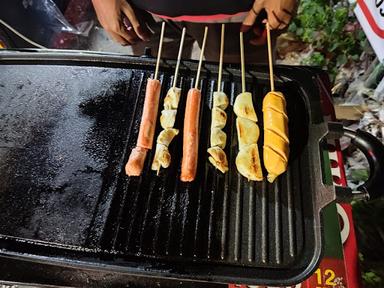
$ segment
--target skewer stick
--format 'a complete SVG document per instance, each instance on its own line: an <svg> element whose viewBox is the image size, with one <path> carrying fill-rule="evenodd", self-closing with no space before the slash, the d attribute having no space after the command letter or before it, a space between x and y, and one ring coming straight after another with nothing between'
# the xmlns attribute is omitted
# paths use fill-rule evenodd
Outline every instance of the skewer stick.
<svg viewBox="0 0 384 288"><path fill-rule="evenodd" d="M158 167L156 175L159 176L160 168L161 170L161 165L158 166L160 167Z"/></svg>
<svg viewBox="0 0 384 288"><path fill-rule="evenodd" d="M201 69L203 57L205 48L206 40L208 32L208 26L206 26L205 29L203 40L202 46L201 49L200 57L198 67L196 79L195 85L195 89L198 89L198 85L200 76Z"/></svg>
<svg viewBox="0 0 384 288"><path fill-rule="evenodd" d="M242 93L244 93L246 92L245 77L245 66L244 51L243 34L243 32L240 32L240 47L241 65L241 75L242 89Z"/></svg>
<svg viewBox="0 0 384 288"><path fill-rule="evenodd" d="M179 50L177 60L173 82L173 88L177 87L176 86L178 73L181 59L182 54L183 46L186 30L185 26L182 30L182 34L180 42Z"/></svg>
<svg viewBox="0 0 384 288"><path fill-rule="evenodd" d="M220 92L221 90L222 75L223 57L224 52L225 32L225 24L222 24L221 29L221 37L220 50L219 67L218 81L217 88L217 92Z"/></svg>
<svg viewBox="0 0 384 288"><path fill-rule="evenodd" d="M162 24L160 38L158 51L156 65L154 77L154 80L157 80L158 73L160 61L162 49L163 39L164 38L165 22L162 22Z"/></svg>
<svg viewBox="0 0 384 288"><path fill-rule="evenodd" d="M272 50L270 30L270 26L268 22L266 23L267 37L268 52L269 64L270 81L270 85L271 91L273 91L275 90L274 85L274 80L273 65Z"/></svg>

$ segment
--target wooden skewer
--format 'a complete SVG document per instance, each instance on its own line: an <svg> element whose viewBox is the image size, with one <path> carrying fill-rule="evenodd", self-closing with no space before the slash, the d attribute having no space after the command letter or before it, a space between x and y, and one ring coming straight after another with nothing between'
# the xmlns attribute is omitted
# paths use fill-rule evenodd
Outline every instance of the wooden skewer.
<svg viewBox="0 0 384 288"><path fill-rule="evenodd" d="M242 93L244 93L246 92L245 77L245 66L244 51L243 34L243 32L240 32L240 47L241 65L241 75L242 89Z"/></svg>
<svg viewBox="0 0 384 288"><path fill-rule="evenodd" d="M203 57L206 43L206 40L208 32L208 26L206 26L205 29L201 50L199 62L197 73L195 85L195 89L198 89L198 85L200 76L201 69Z"/></svg>
<svg viewBox="0 0 384 288"><path fill-rule="evenodd" d="M161 55L162 50L163 38L164 38L165 22L162 22L162 24L160 38L158 51L156 65L154 77L154 81L155 80L157 79L159 67Z"/></svg>
<svg viewBox="0 0 384 288"><path fill-rule="evenodd" d="M267 37L268 52L269 64L270 82L270 87L272 92L275 90L274 85L274 80L273 65L272 50L271 43L270 26L268 22L266 23Z"/></svg>
<svg viewBox="0 0 384 288"><path fill-rule="evenodd" d="M223 58L224 50L224 46L225 38L224 40L225 34L225 24L222 24L221 29L221 37L220 50L219 67L218 82L217 87L217 91L220 92L221 90L222 74Z"/></svg>
<svg viewBox="0 0 384 288"><path fill-rule="evenodd" d="M173 82L173 88L177 87L176 86L178 74L181 58L182 54L183 46L186 30L185 26L182 30L182 34L180 42L179 50L177 60Z"/></svg>

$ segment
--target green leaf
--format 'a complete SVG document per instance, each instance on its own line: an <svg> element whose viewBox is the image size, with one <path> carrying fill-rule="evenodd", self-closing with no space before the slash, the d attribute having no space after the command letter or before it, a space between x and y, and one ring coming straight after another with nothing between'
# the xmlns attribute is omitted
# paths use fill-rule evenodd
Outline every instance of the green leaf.
<svg viewBox="0 0 384 288"><path fill-rule="evenodd" d="M330 48L329 49L330 52L333 52L334 51L338 48L340 44L339 43L335 41L335 42L332 43Z"/></svg>
<svg viewBox="0 0 384 288"><path fill-rule="evenodd" d="M346 62L347 64L347 60L348 60L345 54L340 54L342 55L337 56L336 62L339 67L345 64Z"/></svg>
<svg viewBox="0 0 384 288"><path fill-rule="evenodd" d="M304 29L300 27L301 28L297 28L296 33L297 36L302 36L304 32Z"/></svg>
<svg viewBox="0 0 384 288"><path fill-rule="evenodd" d="M362 277L364 281L368 283L369 284L374 285L380 283L382 281L381 277L377 276L375 272L371 271L368 272L364 273L363 273Z"/></svg>
<svg viewBox="0 0 384 288"><path fill-rule="evenodd" d="M295 31L297 36L297 26L295 22L293 21L289 26L288 31L292 33L295 33Z"/></svg>
<svg viewBox="0 0 384 288"><path fill-rule="evenodd" d="M352 170L351 171L351 177L353 181L364 181L368 180L369 176L369 170L367 169L354 169Z"/></svg>

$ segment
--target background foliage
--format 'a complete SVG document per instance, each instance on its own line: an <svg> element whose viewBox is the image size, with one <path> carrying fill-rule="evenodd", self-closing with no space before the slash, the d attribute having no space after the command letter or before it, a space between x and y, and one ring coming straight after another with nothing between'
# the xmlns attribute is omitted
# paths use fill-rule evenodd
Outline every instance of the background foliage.
<svg viewBox="0 0 384 288"><path fill-rule="evenodd" d="M327 69L333 78L336 74L339 67L353 61L358 61L367 44L366 37L353 13L354 4L351 4L347 1L308 0L301 0L297 15L293 20L288 30L294 34L302 41L309 44L314 51L302 61L304 65L313 65L320 66Z"/></svg>

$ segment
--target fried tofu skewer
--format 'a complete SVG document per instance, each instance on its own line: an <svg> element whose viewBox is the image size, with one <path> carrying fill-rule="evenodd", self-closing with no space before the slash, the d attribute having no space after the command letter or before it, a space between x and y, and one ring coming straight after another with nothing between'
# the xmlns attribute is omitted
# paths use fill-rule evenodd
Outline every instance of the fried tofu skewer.
<svg viewBox="0 0 384 288"><path fill-rule="evenodd" d="M289 153L288 123L288 119L286 109L286 102L283 93L275 91L274 84L274 76L273 69L272 52L270 34L270 27L268 23L266 23L268 47L269 66L271 91L264 97L263 102L264 134L264 146L263 153L264 165L268 173L267 179L271 183L280 175L286 171L288 163Z"/></svg>
<svg viewBox="0 0 384 288"><path fill-rule="evenodd" d="M160 81L157 79L164 35L165 25L163 21L162 25L159 46L154 77L153 79L148 79L146 89L145 99L139 132L136 147L132 150L125 168L126 174L129 176L140 176L142 172L145 160L148 150L152 149L157 117L161 85Z"/></svg>
<svg viewBox="0 0 384 288"><path fill-rule="evenodd" d="M205 27L204 37L203 40L196 79L195 86L188 91L185 113L184 119L183 152L181 172L180 180L184 182L190 182L194 180L196 176L198 157L199 133L199 120L201 97L201 92L198 88L203 56L205 48L206 40L208 31L208 27Z"/></svg>
<svg viewBox="0 0 384 288"><path fill-rule="evenodd" d="M257 123L257 116L255 112L252 100L252 95L250 92L246 92L245 77L245 63L244 56L243 33L240 31L240 45L241 67L242 92L236 97L234 105L234 112L237 117L236 122L239 150L236 160L236 165L238 172L249 180L256 181L261 181L263 178L257 142L259 137L259 129Z"/></svg>
<svg viewBox="0 0 384 288"><path fill-rule="evenodd" d="M223 173L228 172L228 164L227 157L223 149L225 148L226 142L226 134L221 130L225 127L227 116L224 110L226 109L229 103L228 96L221 90L223 58L224 50L225 24L222 24L221 35L219 66L218 81L217 88L217 92L213 93L212 121L211 124L211 147L206 151L211 155L207 158L213 166Z"/></svg>
<svg viewBox="0 0 384 288"><path fill-rule="evenodd" d="M152 164L151 169L157 172L157 176L162 166L164 169L169 167L171 160L171 156L168 147L173 138L179 133L179 130L173 128L175 121L181 92L180 88L176 87L178 74L182 53L186 29L184 26L182 33L175 71L172 87L168 91L166 96L164 100L164 108L161 113L160 122L163 129L160 133L157 138L155 155Z"/></svg>

